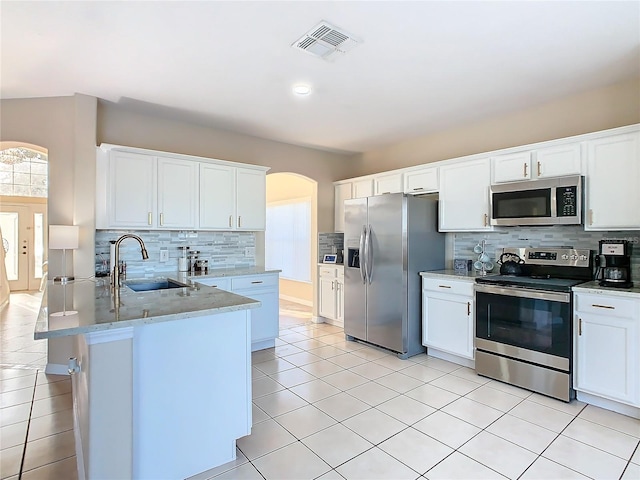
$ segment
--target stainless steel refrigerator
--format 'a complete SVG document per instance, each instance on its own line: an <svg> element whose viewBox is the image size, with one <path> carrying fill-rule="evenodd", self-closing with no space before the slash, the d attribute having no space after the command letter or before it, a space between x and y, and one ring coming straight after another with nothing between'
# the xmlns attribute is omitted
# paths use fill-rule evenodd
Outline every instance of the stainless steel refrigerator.
<svg viewBox="0 0 640 480"><path fill-rule="evenodd" d="M424 352L421 331L421 282L420 271L444 269L445 259L445 236L437 231L437 196L409 196L402 194L388 194L345 201L345 274L344 297L344 331L348 338L357 339L392 350L402 359Z"/></svg>

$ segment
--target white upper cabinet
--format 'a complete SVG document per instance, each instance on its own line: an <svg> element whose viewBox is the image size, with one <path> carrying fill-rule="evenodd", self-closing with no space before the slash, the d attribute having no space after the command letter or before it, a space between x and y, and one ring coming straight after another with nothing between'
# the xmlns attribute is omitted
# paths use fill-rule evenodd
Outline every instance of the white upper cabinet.
<svg viewBox="0 0 640 480"><path fill-rule="evenodd" d="M223 165L201 163L199 180L200 184L200 195L199 226L203 229L212 229L227 230L235 228L235 224L236 168Z"/></svg>
<svg viewBox="0 0 640 480"><path fill-rule="evenodd" d="M353 181L352 186L352 198L362 198L366 197L373 196L373 181L370 177L366 179L358 180Z"/></svg>
<svg viewBox="0 0 640 480"><path fill-rule="evenodd" d="M158 200L156 224L158 228L175 229L192 229L197 225L198 203L198 162L168 158L158 157L157 161L158 195Z"/></svg>
<svg viewBox="0 0 640 480"><path fill-rule="evenodd" d="M492 230L490 223L489 198L490 174L490 159L485 157L480 159L445 165L440 168L439 222L441 231L481 231Z"/></svg>
<svg viewBox="0 0 640 480"><path fill-rule="evenodd" d="M344 201L352 198L352 182L348 182L335 185L334 196L335 206L334 227L336 232L344 232Z"/></svg>
<svg viewBox="0 0 640 480"><path fill-rule="evenodd" d="M236 175L236 228L240 230L264 230L266 222L266 176L264 171L244 168L237 168Z"/></svg>
<svg viewBox="0 0 640 480"><path fill-rule="evenodd" d="M394 174L379 175L374 178L374 195L379 195L391 193L399 193L403 192L403 173L392 173Z"/></svg>
<svg viewBox="0 0 640 480"><path fill-rule="evenodd" d="M492 184L517 181L534 180L540 178L556 177L581 174L581 145L577 143L568 144L495 156L492 159Z"/></svg>
<svg viewBox="0 0 640 480"><path fill-rule="evenodd" d="M438 167L430 167L406 172L404 176L404 193L409 194L417 194L438 192L439 188L439 184Z"/></svg>
<svg viewBox="0 0 640 480"><path fill-rule="evenodd" d="M640 131L626 134L615 135L586 142L587 158L586 162L585 209L585 230L640 230Z"/></svg>

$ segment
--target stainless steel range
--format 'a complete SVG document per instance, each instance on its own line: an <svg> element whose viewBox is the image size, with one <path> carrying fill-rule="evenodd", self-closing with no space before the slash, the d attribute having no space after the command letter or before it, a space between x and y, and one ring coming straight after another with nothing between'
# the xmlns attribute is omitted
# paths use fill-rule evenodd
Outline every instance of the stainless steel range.
<svg viewBox="0 0 640 480"><path fill-rule="evenodd" d="M514 385L569 402L575 395L572 386L572 287L593 278L593 256L592 251L562 248L504 248L501 257L508 268L502 268L502 272L514 272L518 275L499 275L477 278L475 288L476 322L476 373Z"/></svg>

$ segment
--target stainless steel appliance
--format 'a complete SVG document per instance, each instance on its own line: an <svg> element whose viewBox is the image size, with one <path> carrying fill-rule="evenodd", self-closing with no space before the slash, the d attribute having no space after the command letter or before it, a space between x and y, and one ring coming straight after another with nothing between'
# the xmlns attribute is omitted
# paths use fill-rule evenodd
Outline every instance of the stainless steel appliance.
<svg viewBox="0 0 640 480"><path fill-rule="evenodd" d="M475 288L476 320L476 373L563 400L568 401L575 396L572 386L572 287L593 278L591 251L560 248L504 248L502 254L516 256L522 260L520 276L500 275L477 278Z"/></svg>
<svg viewBox="0 0 640 480"><path fill-rule="evenodd" d="M444 269L445 236L437 231L437 197L416 197L399 194L384 195L345 201L345 274L344 297L344 331L348 338L362 340L388 349L397 353L403 359L424 352L421 340L421 286L420 271Z"/></svg>
<svg viewBox="0 0 640 480"><path fill-rule="evenodd" d="M630 288L634 285L631 279L631 244L626 240L601 240L599 243L599 255L597 256L598 266L596 276L601 286L624 288Z"/></svg>
<svg viewBox="0 0 640 480"><path fill-rule="evenodd" d="M582 224L582 176L568 176L549 179L510 183L491 186L490 190L491 210L492 214L491 225L509 226L522 225L539 225Z"/></svg>

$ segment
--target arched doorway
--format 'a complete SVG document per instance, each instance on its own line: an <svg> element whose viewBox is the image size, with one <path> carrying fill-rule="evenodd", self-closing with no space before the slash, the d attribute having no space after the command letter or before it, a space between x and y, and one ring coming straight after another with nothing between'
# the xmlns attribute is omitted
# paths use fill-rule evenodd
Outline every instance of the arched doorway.
<svg viewBox="0 0 640 480"><path fill-rule="evenodd" d="M2 239L4 259L2 263L3 272L2 285L7 284L12 292L19 291L38 290L46 273L47 245L48 152L45 148L35 145L16 142L0 142L0 229L2 233Z"/></svg>

